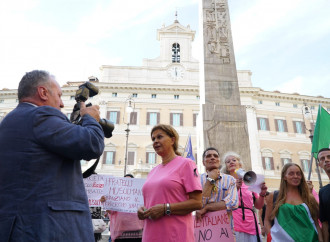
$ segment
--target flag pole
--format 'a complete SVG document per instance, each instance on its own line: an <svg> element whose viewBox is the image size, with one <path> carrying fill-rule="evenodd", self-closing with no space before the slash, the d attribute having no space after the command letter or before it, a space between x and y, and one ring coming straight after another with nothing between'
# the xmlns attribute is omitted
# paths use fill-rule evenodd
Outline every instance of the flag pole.
<svg viewBox="0 0 330 242"><path fill-rule="evenodd" d="M310 180L312 169L313 158L314 159L315 159L316 168L316 172L318 176L319 184L319 188L321 188L323 187L321 178L320 171L317 161L317 157L314 156L318 154L317 153L319 149L315 150L313 149L315 144L314 141L317 141L318 141L319 137L319 127L318 128L316 131L316 123L318 126L321 124L319 122L322 120L319 120L322 109L322 105L320 104L319 103L318 113L316 122L315 124L314 122L312 110L311 111L311 115L314 126L314 131L312 127L311 128L309 131L310 131L310 135L309 137L311 140L312 144L311 159L309 169L308 180ZM315 136L315 132L317 132L317 136L315 140L314 140ZM317 144L318 146L318 143Z"/></svg>
<svg viewBox="0 0 330 242"><path fill-rule="evenodd" d="M312 151L311 156L311 158L309 166L308 180L310 180L312 170L312 166L314 157L314 153Z"/></svg>
<svg viewBox="0 0 330 242"><path fill-rule="evenodd" d="M190 134L189 132L188 137L186 141L186 144L184 150L184 154L186 151L187 147L190 135Z"/></svg>

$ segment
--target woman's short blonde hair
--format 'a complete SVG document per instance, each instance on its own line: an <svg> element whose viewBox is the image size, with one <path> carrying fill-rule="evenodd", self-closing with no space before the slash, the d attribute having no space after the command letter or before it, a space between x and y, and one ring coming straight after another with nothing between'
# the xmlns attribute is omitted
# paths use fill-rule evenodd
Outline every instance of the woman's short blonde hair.
<svg viewBox="0 0 330 242"><path fill-rule="evenodd" d="M242 168L243 166L243 161L242 163L241 158L239 154L235 152L231 151L227 152L223 155L222 160L223 166L222 164L221 172L226 174L230 174L228 170L227 169L226 164L226 160L231 156L235 157L241 166Z"/></svg>

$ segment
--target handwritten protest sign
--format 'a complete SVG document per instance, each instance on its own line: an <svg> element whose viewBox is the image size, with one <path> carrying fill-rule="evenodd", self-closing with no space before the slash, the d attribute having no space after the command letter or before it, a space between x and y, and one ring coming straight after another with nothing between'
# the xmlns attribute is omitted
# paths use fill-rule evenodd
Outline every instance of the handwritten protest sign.
<svg viewBox="0 0 330 242"><path fill-rule="evenodd" d="M97 175L92 175L87 178L83 179L84 181L85 188L88 198L90 208L91 207L101 207L102 205L100 201L100 199L104 194L104 188L105 180L108 180L106 179L113 176L105 175L99 175L95 174Z"/></svg>
<svg viewBox="0 0 330 242"><path fill-rule="evenodd" d="M139 207L143 206L144 202L142 192L142 187L146 179L132 178L107 177L104 182L104 196L106 197L106 201L103 205L104 209L115 211L131 213L136 213Z"/></svg>
<svg viewBox="0 0 330 242"><path fill-rule="evenodd" d="M211 212L207 213L202 219L197 221L195 217L194 222L194 228L195 242L202 242L206 241L211 242L219 241L226 242L233 242L234 240L230 224L230 219L228 215L226 210L220 210L222 211Z"/></svg>

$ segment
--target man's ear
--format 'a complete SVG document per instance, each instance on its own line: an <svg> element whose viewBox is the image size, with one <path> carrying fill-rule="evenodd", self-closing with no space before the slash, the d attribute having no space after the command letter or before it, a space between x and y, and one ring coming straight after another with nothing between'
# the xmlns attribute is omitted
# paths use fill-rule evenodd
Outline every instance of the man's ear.
<svg viewBox="0 0 330 242"><path fill-rule="evenodd" d="M37 86L37 93L40 99L44 101L48 100L48 94L49 92L47 88L43 86L39 86L38 88Z"/></svg>

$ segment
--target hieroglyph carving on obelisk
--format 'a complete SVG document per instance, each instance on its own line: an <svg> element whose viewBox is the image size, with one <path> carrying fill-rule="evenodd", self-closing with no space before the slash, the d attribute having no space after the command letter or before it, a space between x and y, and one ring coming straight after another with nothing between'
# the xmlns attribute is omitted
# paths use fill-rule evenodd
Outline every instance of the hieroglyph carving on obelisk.
<svg viewBox="0 0 330 242"><path fill-rule="evenodd" d="M242 157L244 161L246 169L251 168L249 140L246 118L246 111L245 106L241 106L234 52L230 23L229 12L227 0L203 0L203 34L204 56L204 61L201 67L204 74L205 96L205 102L202 106L203 120L204 148L211 146L218 148L221 154L228 151L234 151L239 153Z"/></svg>
<svg viewBox="0 0 330 242"><path fill-rule="evenodd" d="M218 56L222 63L230 63L230 49L228 37L228 30L227 21L226 0L220 0L218 1L213 1L211 9L206 9L205 12L206 20L206 24L207 28L206 29L207 47L210 53L214 55Z"/></svg>

